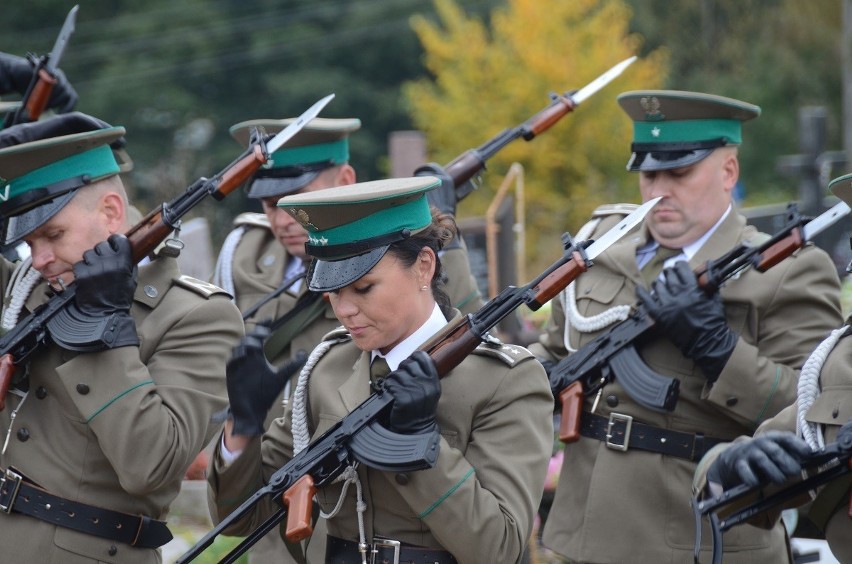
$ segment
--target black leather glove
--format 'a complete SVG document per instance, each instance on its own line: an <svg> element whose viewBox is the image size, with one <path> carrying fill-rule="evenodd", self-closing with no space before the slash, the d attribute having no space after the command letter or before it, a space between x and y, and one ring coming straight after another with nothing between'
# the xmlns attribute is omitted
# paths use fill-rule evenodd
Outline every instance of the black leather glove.
<svg viewBox="0 0 852 564"><path fill-rule="evenodd" d="M430 163L417 168L414 173L414 176L434 176L440 179L441 183L439 187L427 192L427 198L430 204L443 212L455 216L457 201L455 190L455 185L452 178L449 175L441 166L435 163Z"/></svg>
<svg viewBox="0 0 852 564"><path fill-rule="evenodd" d="M674 267L663 269L663 280L657 280L652 284L653 294L640 286L636 288L637 296L656 323L661 332L677 346L685 357L693 359L711 383L716 381L733 351L738 339L738 335L727 326L723 304L718 293L708 296L698 285L696 277L685 261L678 261Z"/></svg>
<svg viewBox="0 0 852 564"><path fill-rule="evenodd" d="M394 400L389 417L389 430L404 434L419 434L437 431L436 411L441 392L439 375L431 358L423 351L416 351L413 355L401 363L398 369L390 373L384 380L384 390L393 396Z"/></svg>
<svg viewBox="0 0 852 564"><path fill-rule="evenodd" d="M268 362L263 352L264 344L270 334L270 330L266 323L260 323L235 346L226 367L226 383L230 407L230 414L234 422L232 431L234 435L257 436L265 432L265 420L268 412L275 402L280 400L281 393L290 377L303 366L308 356L302 351L278 370Z"/></svg>
<svg viewBox="0 0 852 564"><path fill-rule="evenodd" d="M132 256L132 250L128 239L123 235L114 234L83 254L82 260L73 265L76 287L75 302L62 310L48 322L48 328L55 342L66 349L84 352L138 345L139 341L134 320L130 313L137 282L136 278L137 268Z"/></svg>
<svg viewBox="0 0 852 564"><path fill-rule="evenodd" d="M781 431L770 431L753 439L733 444L723 452L709 467L707 477L708 481L721 484L725 491L741 484L757 486L768 481L778 484L784 483L790 478L799 476L801 472L801 461L810 454L811 450L805 441L792 433Z"/></svg>
<svg viewBox="0 0 852 564"><path fill-rule="evenodd" d="M28 59L5 53L0 52L0 94L15 92L23 96L30 84L33 74L34 66ZM51 94L48 100L48 107L53 109L58 113L65 113L71 111L77 103L78 95L70 84L61 70L57 69L55 77L58 81L52 88Z"/></svg>

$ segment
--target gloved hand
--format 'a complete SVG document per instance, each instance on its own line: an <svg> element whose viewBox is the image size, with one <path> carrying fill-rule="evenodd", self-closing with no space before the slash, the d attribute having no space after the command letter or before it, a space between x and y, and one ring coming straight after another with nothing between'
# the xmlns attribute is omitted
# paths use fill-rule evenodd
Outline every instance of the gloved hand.
<svg viewBox="0 0 852 564"><path fill-rule="evenodd" d="M812 451L805 441L792 433L780 431L770 431L753 439L733 444L723 452L710 466L707 476L708 480L720 484L726 490L741 484L757 486L768 481L780 484L795 476L799 476L801 471L801 461Z"/></svg>
<svg viewBox="0 0 852 564"><path fill-rule="evenodd" d="M435 207L447 214L455 216L457 201L453 179L449 175L441 166L435 163L430 163L417 168L414 173L414 176L434 176L440 179L441 183L439 187L427 192L427 198L430 205Z"/></svg>
<svg viewBox="0 0 852 564"><path fill-rule="evenodd" d="M275 402L280 400L281 393L290 377L305 363L307 356L303 350L278 370L268 362L263 351L265 341L271 333L267 324L259 323L234 348L226 367L226 383L230 407L230 414L234 422L232 431L234 435L257 436L264 433L266 415Z"/></svg>
<svg viewBox="0 0 852 564"><path fill-rule="evenodd" d="M113 234L107 240L97 244L94 248L84 252L82 260L72 265L77 285L76 302L81 312L96 316L117 312L129 313L137 283L137 265L133 260L130 242L124 235Z"/></svg>
<svg viewBox="0 0 852 564"><path fill-rule="evenodd" d="M678 261L674 266L663 270L663 280L657 280L652 284L653 294L638 285L636 291L640 302L647 310L662 333L677 346L685 357L693 359L711 383L717 379L732 353L739 336L727 326L723 304L718 293L709 296L699 287L695 275L685 261Z"/></svg>
<svg viewBox="0 0 852 564"><path fill-rule="evenodd" d="M836 441L840 446L848 451L852 451L852 419L849 419L840 429L837 434Z"/></svg>
<svg viewBox="0 0 852 564"><path fill-rule="evenodd" d="M32 79L34 67L30 61L24 58L0 52L0 94L15 92L23 96L27 89ZM71 111L77 103L78 95L70 84L61 70L57 69L55 77L58 82L53 86L47 107L54 109L57 113L65 113Z"/></svg>
<svg viewBox="0 0 852 564"><path fill-rule="evenodd" d="M402 362L397 370L390 373L384 380L384 390L393 396L394 400L389 417L389 430L404 434L419 434L437 431L436 411L441 392L440 380L432 359L423 351L416 351L411 357Z"/></svg>

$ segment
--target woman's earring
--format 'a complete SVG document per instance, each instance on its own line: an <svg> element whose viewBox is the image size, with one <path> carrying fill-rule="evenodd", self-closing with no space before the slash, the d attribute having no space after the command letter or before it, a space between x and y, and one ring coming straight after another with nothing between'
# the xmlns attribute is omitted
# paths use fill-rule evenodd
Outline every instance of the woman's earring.
<svg viewBox="0 0 852 564"><path fill-rule="evenodd" d="M424 285L420 287L420 290L423 291L428 290L429 286L428 285Z"/></svg>

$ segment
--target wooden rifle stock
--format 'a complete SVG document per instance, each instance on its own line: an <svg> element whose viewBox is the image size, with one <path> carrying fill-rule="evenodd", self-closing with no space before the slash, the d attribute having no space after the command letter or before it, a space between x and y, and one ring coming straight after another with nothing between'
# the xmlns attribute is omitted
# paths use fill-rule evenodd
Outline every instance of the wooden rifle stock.
<svg viewBox="0 0 852 564"><path fill-rule="evenodd" d="M579 380L572 383L560 392L559 398L563 407L560 420L559 433L559 439L564 443L576 442L580 436L580 423L584 396L583 389L581 382Z"/></svg>
<svg viewBox="0 0 852 564"><path fill-rule="evenodd" d="M54 87L58 81L55 77L50 74L46 69L43 68L38 71L38 78L26 103L26 118L30 121L37 121L46 108L48 101Z"/></svg>
<svg viewBox="0 0 852 564"><path fill-rule="evenodd" d="M153 252L180 224L180 219L209 194L220 201L252 176L268 159L264 141L260 140L248 148L242 155L211 179L201 178L178 197L154 210L127 231L126 235L131 243L134 261L138 262ZM77 287L72 283L65 291L52 297L49 302L22 320L8 333L0 339L0 410L4 410L6 394L10 386L15 367L43 344L47 321L67 303L74 299Z"/></svg>
<svg viewBox="0 0 852 564"><path fill-rule="evenodd" d="M552 126L563 117L575 108L574 102L566 95L556 95L553 102L520 125L503 131L477 148L467 150L443 168L453 180L456 190L457 201L464 199L474 188L465 185L485 168L486 161L513 140L520 138L529 141Z"/></svg>
<svg viewBox="0 0 852 564"><path fill-rule="evenodd" d="M283 502L287 509L287 520L285 534L288 541L297 542L309 537L313 531L311 522L312 514L312 500L317 490L311 475L305 474L289 489L282 496Z"/></svg>

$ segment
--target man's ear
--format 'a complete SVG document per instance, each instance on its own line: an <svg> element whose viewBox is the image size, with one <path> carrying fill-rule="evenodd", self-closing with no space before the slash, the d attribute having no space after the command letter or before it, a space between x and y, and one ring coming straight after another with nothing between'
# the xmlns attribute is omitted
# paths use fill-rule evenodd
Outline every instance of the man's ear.
<svg viewBox="0 0 852 564"><path fill-rule="evenodd" d="M335 180L335 186L343 186L356 183L356 174L354 168L350 164L346 163L339 167Z"/></svg>
<svg viewBox="0 0 852 564"><path fill-rule="evenodd" d="M123 233L126 228L126 206L123 197L116 192L110 191L106 191L101 197L99 204L99 210L105 217L110 234Z"/></svg>

